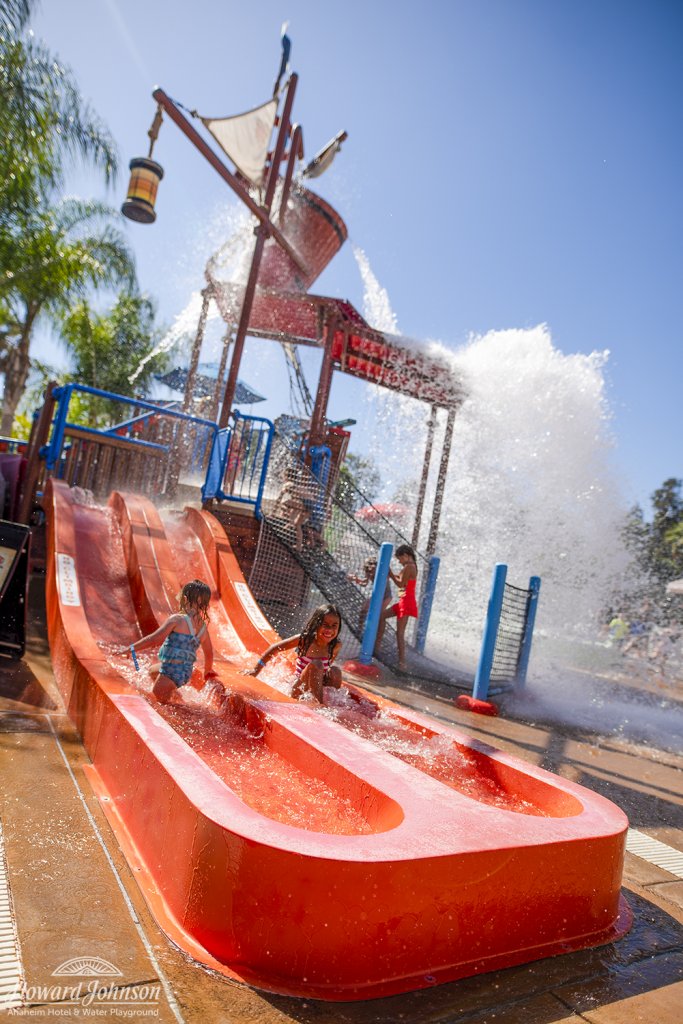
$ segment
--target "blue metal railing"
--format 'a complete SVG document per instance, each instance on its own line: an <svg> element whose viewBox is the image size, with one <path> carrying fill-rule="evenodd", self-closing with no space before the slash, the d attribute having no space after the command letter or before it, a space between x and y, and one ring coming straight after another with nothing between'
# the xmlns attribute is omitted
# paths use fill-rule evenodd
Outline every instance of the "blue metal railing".
<svg viewBox="0 0 683 1024"><path fill-rule="evenodd" d="M47 470L52 472L61 460L64 448L66 431L69 427L82 431L86 431L95 437L112 438L111 429L102 430L86 427L76 427L68 422L67 416L72 395L76 392L87 394L125 404L140 409L146 409L156 415L166 417L205 428L208 434L216 434L218 430L217 425L211 421L196 417L160 406L153 403L74 383L53 389L53 396L56 402L56 408L50 441L41 451L41 456L45 458ZM151 447L169 451L169 446L161 445L135 438L126 438L129 444L142 447Z"/></svg>
<svg viewBox="0 0 683 1024"><path fill-rule="evenodd" d="M26 440L0 435L0 452L5 452L11 454L16 454L22 452L28 447L28 443Z"/></svg>
<svg viewBox="0 0 683 1024"><path fill-rule="evenodd" d="M491 680L511 682L518 691L525 686L541 581L536 575L530 578L528 590L514 587L506 582L507 565L500 563L495 565L479 661L476 672L472 696L475 700L486 701Z"/></svg>
<svg viewBox="0 0 683 1024"><path fill-rule="evenodd" d="M540 577L532 576L529 581L529 596L528 600L525 625L517 668L516 683L518 691L525 687L532 641L541 583Z"/></svg>
<svg viewBox="0 0 683 1024"><path fill-rule="evenodd" d="M313 498L313 506L311 510L311 523L315 530L321 531L325 517L325 500L330 474L332 455L331 449L325 445L310 446L309 452L311 460L311 472L319 483L316 494Z"/></svg>
<svg viewBox="0 0 683 1024"><path fill-rule="evenodd" d="M230 428L224 428L217 431L212 444L205 480L202 489L202 501L211 500L222 496L222 484L232 432Z"/></svg>
<svg viewBox="0 0 683 1024"><path fill-rule="evenodd" d="M103 437L108 438L120 436L108 429L103 430L74 423L67 421L64 426L64 431L78 431L78 435L92 435L93 439L101 438ZM133 436L123 436L120 438L130 445L141 448L152 449L167 452L171 449L169 445L150 441Z"/></svg>
<svg viewBox="0 0 683 1024"><path fill-rule="evenodd" d="M491 591L488 604L481 651L474 682L473 693L474 699L483 701L487 700L490 677L501 614L507 571L507 565L503 563L497 563L494 569Z"/></svg>
<svg viewBox="0 0 683 1024"><path fill-rule="evenodd" d="M229 500L253 506L256 517L261 519L261 506L267 474L274 431L274 423L262 417L233 413L234 426L216 432L214 438L202 494L203 501L212 499Z"/></svg>

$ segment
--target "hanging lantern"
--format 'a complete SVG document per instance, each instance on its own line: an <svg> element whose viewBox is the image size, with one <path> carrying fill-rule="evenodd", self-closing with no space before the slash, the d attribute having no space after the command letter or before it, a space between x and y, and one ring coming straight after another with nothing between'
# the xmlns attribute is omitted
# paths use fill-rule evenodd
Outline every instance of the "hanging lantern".
<svg viewBox="0 0 683 1024"><path fill-rule="evenodd" d="M151 159L153 150L162 120L162 107L158 105L154 120L147 134L150 140L148 157L133 158L129 165L131 173L126 200L122 206L122 213L128 218L137 222L149 224L155 222L156 214L154 207L159 183L163 177L164 171L160 164Z"/></svg>
<svg viewBox="0 0 683 1024"><path fill-rule="evenodd" d="M141 157L132 159L129 165L131 173L126 200L122 206L122 213L130 219L142 223L153 223L157 217L154 207L159 181L163 178L164 171L160 164L149 158Z"/></svg>

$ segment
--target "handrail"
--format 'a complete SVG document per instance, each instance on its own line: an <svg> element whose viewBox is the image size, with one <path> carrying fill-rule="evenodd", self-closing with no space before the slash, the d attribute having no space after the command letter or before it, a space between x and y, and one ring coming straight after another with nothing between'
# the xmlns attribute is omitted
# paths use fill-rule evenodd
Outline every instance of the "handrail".
<svg viewBox="0 0 683 1024"><path fill-rule="evenodd" d="M26 449L28 446L28 441L26 440L3 435L0 435L0 446L6 445L8 446L7 453L12 454L17 453L19 449Z"/></svg>
<svg viewBox="0 0 683 1024"><path fill-rule="evenodd" d="M135 426L135 425L149 420L153 416L162 412L170 412L175 411L173 407L179 403L170 403L169 406L158 406L154 412L148 412L117 423L110 427L106 428L106 432L110 434L117 433L122 430Z"/></svg>
<svg viewBox="0 0 683 1024"><path fill-rule="evenodd" d="M53 425L52 438L43 451L48 471L52 471L61 457L67 423L67 414L72 395L75 391L100 397L140 408L144 408L156 413L173 418L202 425L213 431L215 436L218 428L215 422L184 413L166 409L147 401L133 398L75 383L71 383L54 389L53 396L57 403L57 411ZM112 436L107 429L100 431L93 428L86 428L101 436L110 438Z"/></svg>
<svg viewBox="0 0 683 1024"><path fill-rule="evenodd" d="M258 422L264 424L267 429L266 447L263 458L263 462L254 511L257 519L261 519L261 505L267 474L272 443L274 432L274 424L267 418L236 412L235 419L249 420L254 423Z"/></svg>
<svg viewBox="0 0 683 1024"><path fill-rule="evenodd" d="M108 430L103 431L98 429L78 424L74 424L67 421L65 425L65 436L95 435L97 437L107 438L110 442L117 442L122 445L151 449L155 449L166 453L170 450L170 446L148 441L142 439L113 434Z"/></svg>
<svg viewBox="0 0 683 1024"><path fill-rule="evenodd" d="M234 412L234 426L218 432L214 439L210 464L214 457L214 450L219 461L219 474L212 493L209 488L208 481L211 465L207 473L207 478L202 492L204 500L213 497L223 500L230 500L254 506L254 513L257 519L262 518L261 507L267 474L274 431L274 424L268 418ZM229 493L222 489L232 451L232 446L235 436L239 437L239 421L264 425L266 436L256 496L252 498L236 493ZM262 440L263 431L259 431L255 451L248 450L246 456L251 458L251 484L255 473ZM218 448L220 435L227 439L222 453ZM250 433L249 440L254 434Z"/></svg>

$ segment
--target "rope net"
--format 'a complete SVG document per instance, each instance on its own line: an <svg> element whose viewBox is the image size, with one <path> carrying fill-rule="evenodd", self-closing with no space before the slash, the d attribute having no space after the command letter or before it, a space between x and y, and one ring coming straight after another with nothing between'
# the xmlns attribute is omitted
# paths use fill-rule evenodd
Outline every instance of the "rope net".
<svg viewBox="0 0 683 1024"><path fill-rule="evenodd" d="M490 677L490 682L513 682L516 676L526 625L531 590L516 587L505 582L503 600Z"/></svg>
<svg viewBox="0 0 683 1024"><path fill-rule="evenodd" d="M327 487L326 467L322 467L321 480L302 462L298 445L277 433L273 440L268 474L261 505L263 517L255 559L249 581L253 593L279 632L298 633L314 607L322 603L333 603L339 608L343 621L357 642L347 640L341 655L356 653L362 636L374 575L365 568L368 558L377 561L381 542L408 543L397 529L382 515L370 525L359 521L354 514L357 501L339 501L334 486ZM408 675L450 683L450 672L411 649L407 649ZM395 631L390 621L375 656L394 671L399 667ZM420 571L426 566L426 560L419 556ZM358 492L364 505L367 499Z"/></svg>

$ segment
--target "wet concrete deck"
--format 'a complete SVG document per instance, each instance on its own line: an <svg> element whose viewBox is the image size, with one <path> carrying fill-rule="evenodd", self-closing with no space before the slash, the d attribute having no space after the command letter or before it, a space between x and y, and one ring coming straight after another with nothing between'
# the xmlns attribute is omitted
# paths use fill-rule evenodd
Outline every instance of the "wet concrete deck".
<svg viewBox="0 0 683 1024"><path fill-rule="evenodd" d="M207 1024L288 1024L396 1024L403 1021L419 1024L554 1024L560 1022L679 1024L683 1019L683 879L628 852L623 887L634 914L633 930L618 944L558 957L403 996L358 1003L323 1003L272 996L223 980L189 962L157 928L83 773L89 759L64 711L53 680L40 600L40 580L33 580L28 651L22 663L0 663L0 813L7 881L14 912L4 911L0 893L0 996L12 990L19 969L8 938L16 924L27 1002L2 1014L46 1021L96 1016L98 1020L145 1019ZM628 813L632 827L683 854L683 755L562 727L541 726L503 718L481 718L456 710L450 700L383 688L387 695L455 723L475 736L608 796ZM61 965L83 973L94 958L111 963L117 975L55 974Z"/></svg>

